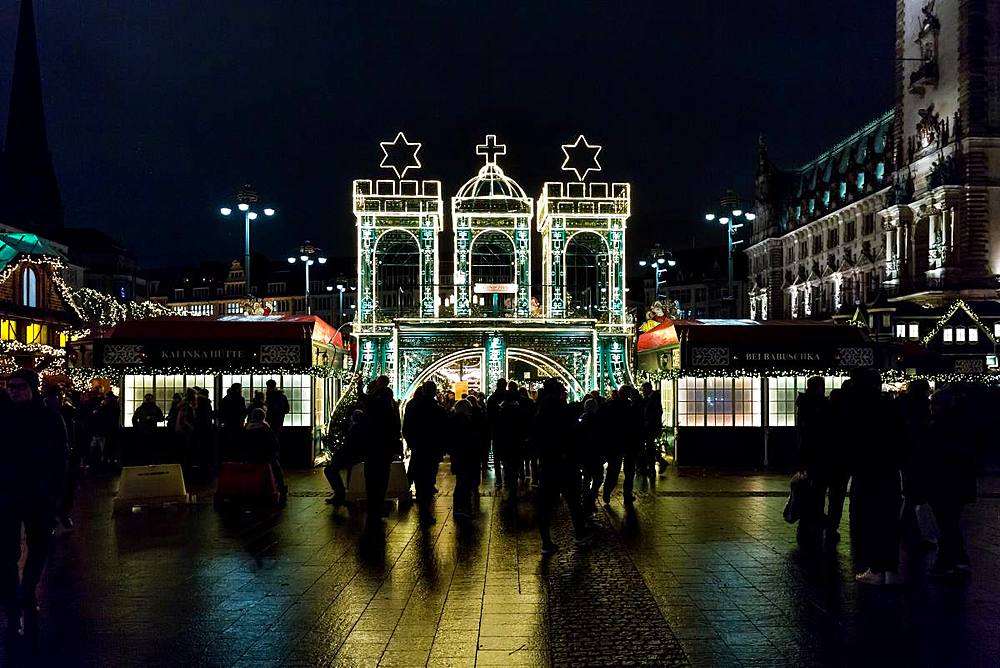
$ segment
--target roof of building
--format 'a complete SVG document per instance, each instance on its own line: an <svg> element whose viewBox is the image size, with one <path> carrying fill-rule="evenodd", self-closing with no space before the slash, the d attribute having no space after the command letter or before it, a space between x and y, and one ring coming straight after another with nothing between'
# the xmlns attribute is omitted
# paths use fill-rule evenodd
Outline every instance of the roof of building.
<svg viewBox="0 0 1000 668"><path fill-rule="evenodd" d="M18 257L27 256L48 256L66 260L65 256L59 248L47 240L32 233L22 232L18 233L0 233L0 270L5 268Z"/></svg>
<svg viewBox="0 0 1000 668"><path fill-rule="evenodd" d="M508 213L531 213L531 200L518 183L504 174L503 170L493 161L483 166L475 177L463 184L454 199L456 211L463 212Z"/></svg>
<svg viewBox="0 0 1000 668"><path fill-rule="evenodd" d="M178 317L170 316L129 321L116 325L108 337L112 339L126 339L131 341L143 339L169 340L173 339L190 340L194 339L259 340L298 340L309 339L316 342L343 348L347 347L340 332L321 318L314 315L290 315L268 316L226 315L200 317L196 316Z"/></svg>
<svg viewBox="0 0 1000 668"><path fill-rule="evenodd" d="M786 231L826 215L890 185L892 176L892 131L895 115L892 110L875 119L808 162L796 168L784 169L773 168L773 194L780 230ZM759 221L766 226L775 221Z"/></svg>

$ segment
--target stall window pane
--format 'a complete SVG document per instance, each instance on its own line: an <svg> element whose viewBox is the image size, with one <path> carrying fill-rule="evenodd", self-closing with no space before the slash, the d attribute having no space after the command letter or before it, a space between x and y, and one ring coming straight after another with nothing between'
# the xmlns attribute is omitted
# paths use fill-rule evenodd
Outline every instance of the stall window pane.
<svg viewBox="0 0 1000 668"><path fill-rule="evenodd" d="M664 379L660 383L661 398L664 422L665 427L674 427L674 384L672 380Z"/></svg>
<svg viewBox="0 0 1000 668"><path fill-rule="evenodd" d="M951 343L953 340L953 331L951 327L946 327L942 329L942 334L944 343Z"/></svg>
<svg viewBox="0 0 1000 668"><path fill-rule="evenodd" d="M696 378L679 378L678 383L678 426L704 426L704 379Z"/></svg>
<svg viewBox="0 0 1000 668"><path fill-rule="evenodd" d="M281 386L289 403L289 413L285 419L285 426L311 426L312 386L312 377L305 374L281 375Z"/></svg>
<svg viewBox="0 0 1000 668"><path fill-rule="evenodd" d="M972 343L978 342L978 328L968 328L968 341Z"/></svg>
<svg viewBox="0 0 1000 668"><path fill-rule="evenodd" d="M132 427L131 419L137 408L141 405L144 395L148 393L154 393L154 377L147 375L125 375L123 381L123 394L121 398L123 409L122 422L123 426Z"/></svg>
<svg viewBox="0 0 1000 668"><path fill-rule="evenodd" d="M240 383L242 387L242 395L245 401L249 404L252 398L251 375L234 375L224 374L222 377L222 391L224 396L233 383Z"/></svg>
<svg viewBox="0 0 1000 668"><path fill-rule="evenodd" d="M966 330L963 328L959 327L954 329L955 341L959 343L965 343L965 336Z"/></svg>

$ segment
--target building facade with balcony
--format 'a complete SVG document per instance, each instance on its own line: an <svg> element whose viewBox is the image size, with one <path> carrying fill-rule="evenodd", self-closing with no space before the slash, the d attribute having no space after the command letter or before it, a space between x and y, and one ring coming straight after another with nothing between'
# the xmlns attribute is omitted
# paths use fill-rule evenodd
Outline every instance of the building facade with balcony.
<svg viewBox="0 0 1000 668"><path fill-rule="evenodd" d="M755 179L755 218L747 255L751 317L761 319L828 318L845 308L874 301L882 291L895 300L908 300L939 309L959 298L970 300L996 299L1000 265L1000 60L989 56L1000 52L1000 33L988 28L1000 24L1000 6L986 0L897 0L895 107L808 163L791 171L774 166L761 140Z"/></svg>

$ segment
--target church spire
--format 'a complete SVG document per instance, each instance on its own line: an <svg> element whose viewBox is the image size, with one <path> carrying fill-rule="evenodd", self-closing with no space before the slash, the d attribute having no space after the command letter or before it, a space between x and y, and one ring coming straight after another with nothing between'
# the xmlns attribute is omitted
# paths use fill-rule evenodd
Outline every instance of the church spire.
<svg viewBox="0 0 1000 668"><path fill-rule="evenodd" d="M7 201L0 206L0 221L20 227L61 227L63 223L63 211L58 185L49 151L45 123L40 70L33 7L33 0L22 0L21 3L4 149L4 160Z"/></svg>

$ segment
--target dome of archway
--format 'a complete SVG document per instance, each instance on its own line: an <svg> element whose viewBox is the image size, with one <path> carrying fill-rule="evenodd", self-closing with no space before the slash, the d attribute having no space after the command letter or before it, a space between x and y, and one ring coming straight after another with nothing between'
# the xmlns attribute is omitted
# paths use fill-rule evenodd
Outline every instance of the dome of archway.
<svg viewBox="0 0 1000 668"><path fill-rule="evenodd" d="M478 171L477 176L466 182L459 190L454 200L455 212L480 213L531 213L531 201L521 186L511 178L505 175L502 169L495 163L488 163Z"/></svg>

